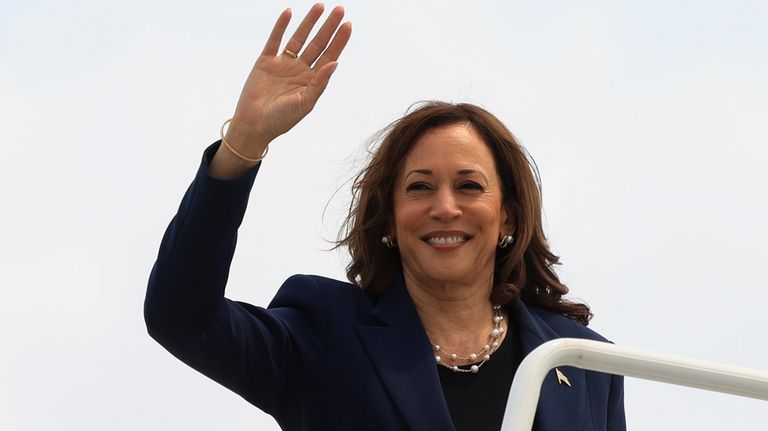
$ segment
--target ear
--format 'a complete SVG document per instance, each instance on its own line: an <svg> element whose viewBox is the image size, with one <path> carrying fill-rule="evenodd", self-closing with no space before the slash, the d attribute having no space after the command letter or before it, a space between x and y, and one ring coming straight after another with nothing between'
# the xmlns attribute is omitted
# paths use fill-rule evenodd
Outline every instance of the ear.
<svg viewBox="0 0 768 431"><path fill-rule="evenodd" d="M516 217L514 217L514 204L503 204L501 210L500 226L499 229L502 234L510 234L514 235L516 228Z"/></svg>

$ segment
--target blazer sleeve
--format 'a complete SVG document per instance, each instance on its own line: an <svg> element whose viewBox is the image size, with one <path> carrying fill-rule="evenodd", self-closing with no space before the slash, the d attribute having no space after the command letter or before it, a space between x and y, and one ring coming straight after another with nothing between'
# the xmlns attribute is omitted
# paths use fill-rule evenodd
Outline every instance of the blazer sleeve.
<svg viewBox="0 0 768 431"><path fill-rule="evenodd" d="M237 393L250 402L273 416L279 414L293 371L307 361L311 361L322 344L320 338L323 316L319 316L317 304L323 302L321 289L302 289L303 295L290 294L298 288L313 284L309 277L291 277L280 290L289 298L285 306L267 309L227 299L224 294L239 227L244 215L253 181L260 165L238 178L230 180L218 180L208 175L207 167L218 146L218 142L206 150L195 178L185 194L178 211L165 232L149 281L144 304L144 316L149 334L172 354L190 366ZM302 340L295 340L299 333Z"/></svg>
<svg viewBox="0 0 768 431"><path fill-rule="evenodd" d="M600 393L598 399L605 400L599 404L599 414L595 417L605 418L605 422L600 421L600 426L596 429L604 429L607 431L626 431L626 425L624 401L624 376L591 371L587 373L600 377L592 381L594 385L598 385L600 389L594 393ZM578 338L582 338L612 343L599 334L574 321L569 319L571 324L577 329Z"/></svg>
<svg viewBox="0 0 768 431"><path fill-rule="evenodd" d="M620 375L611 375L611 385L608 402L607 411L607 429L610 431L626 431L626 425L624 401L624 378Z"/></svg>

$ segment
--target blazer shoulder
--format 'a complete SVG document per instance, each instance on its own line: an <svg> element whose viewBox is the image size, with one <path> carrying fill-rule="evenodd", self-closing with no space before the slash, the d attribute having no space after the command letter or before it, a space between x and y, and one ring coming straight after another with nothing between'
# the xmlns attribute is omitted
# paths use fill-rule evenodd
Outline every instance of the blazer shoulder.
<svg viewBox="0 0 768 431"><path fill-rule="evenodd" d="M342 318L346 316L352 318L361 310L370 310L371 302L365 293L359 286L346 282L316 275L297 274L288 278L280 288L268 307L270 309L299 309L313 317L315 321L325 321L329 318Z"/></svg>
<svg viewBox="0 0 768 431"><path fill-rule="evenodd" d="M573 319L558 313L554 312L532 305L527 305L531 312L537 316L542 320L556 333L561 337L567 337L588 339L598 341L611 342L600 334L592 329Z"/></svg>
<svg viewBox="0 0 768 431"><path fill-rule="evenodd" d="M287 301L304 299L315 300L322 296L335 302L338 301L350 300L354 301L368 299L365 293L359 286L346 282L326 277L316 275L300 274L295 274L288 278L283 284L277 293L270 306L279 304Z"/></svg>

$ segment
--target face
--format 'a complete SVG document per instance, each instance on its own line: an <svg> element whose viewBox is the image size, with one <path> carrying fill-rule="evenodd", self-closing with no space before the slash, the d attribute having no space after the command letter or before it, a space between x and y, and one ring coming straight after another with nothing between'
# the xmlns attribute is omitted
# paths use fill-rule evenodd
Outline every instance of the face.
<svg viewBox="0 0 768 431"><path fill-rule="evenodd" d="M471 125L455 124L429 130L416 142L405 160L394 189L394 234L406 275L424 283L455 284L478 283L488 279L494 268L495 253L500 232L508 233L506 226L506 212L502 207L502 193L499 178L491 151Z"/></svg>

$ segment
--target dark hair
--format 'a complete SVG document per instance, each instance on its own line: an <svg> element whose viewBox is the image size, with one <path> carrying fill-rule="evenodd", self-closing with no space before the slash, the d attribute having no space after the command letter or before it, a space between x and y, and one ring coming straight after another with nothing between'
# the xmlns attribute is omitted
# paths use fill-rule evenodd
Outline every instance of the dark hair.
<svg viewBox="0 0 768 431"><path fill-rule="evenodd" d="M529 154L502 122L489 112L477 106L465 103L455 104L437 101L421 102L403 117L390 124L378 134L378 145L366 167L356 176L352 188L353 197L336 246L346 246L352 259L347 268L347 278L371 295L379 295L390 286L394 277L403 270L398 249L384 247L380 239L388 232L393 211L393 190L396 178L404 160L414 144L426 131L442 126L459 123L468 123L475 129L492 151L502 186L503 204L513 221L515 241L509 248L497 248L491 297L494 303L505 304L518 296L526 302L569 317L587 325L592 315L588 305L563 299L568 290L551 268L559 262L559 257L551 252L542 228L542 210L540 182L536 166Z"/></svg>

